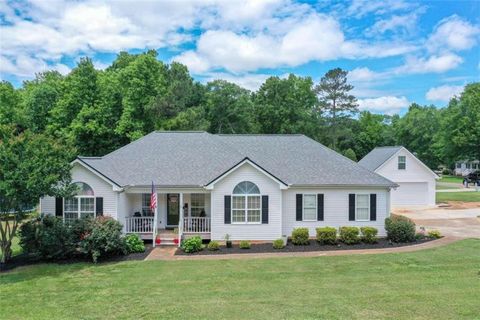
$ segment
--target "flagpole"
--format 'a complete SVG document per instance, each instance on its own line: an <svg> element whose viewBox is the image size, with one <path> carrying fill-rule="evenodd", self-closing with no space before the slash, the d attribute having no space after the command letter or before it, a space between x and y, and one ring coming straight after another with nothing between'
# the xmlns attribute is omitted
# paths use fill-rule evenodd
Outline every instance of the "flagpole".
<svg viewBox="0 0 480 320"><path fill-rule="evenodd" d="M153 237L152 242L154 248L156 245L157 230L158 212L158 195L155 187L153 181L152 182L152 194L155 193L156 195L155 194L156 203L154 209L153 229Z"/></svg>

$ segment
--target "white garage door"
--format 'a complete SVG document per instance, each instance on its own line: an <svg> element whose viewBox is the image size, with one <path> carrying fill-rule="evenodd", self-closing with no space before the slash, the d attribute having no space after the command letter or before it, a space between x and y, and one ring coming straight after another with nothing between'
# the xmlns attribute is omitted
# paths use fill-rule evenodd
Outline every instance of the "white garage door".
<svg viewBox="0 0 480 320"><path fill-rule="evenodd" d="M399 186L396 190L392 190L391 197L392 206L400 206L423 205L428 205L428 184L423 182L417 183L413 183L399 182Z"/></svg>

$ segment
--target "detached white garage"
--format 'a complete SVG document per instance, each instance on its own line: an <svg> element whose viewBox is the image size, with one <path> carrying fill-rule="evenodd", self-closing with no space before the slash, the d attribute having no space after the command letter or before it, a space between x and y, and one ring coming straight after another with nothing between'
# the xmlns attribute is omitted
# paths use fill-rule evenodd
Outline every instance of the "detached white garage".
<svg viewBox="0 0 480 320"><path fill-rule="evenodd" d="M398 184L398 188L391 190L391 206L396 207L421 206L435 206L435 180L439 178L434 172L404 147L399 146L393 147L380 147L376 148L359 161L359 164L370 170L375 172Z"/></svg>

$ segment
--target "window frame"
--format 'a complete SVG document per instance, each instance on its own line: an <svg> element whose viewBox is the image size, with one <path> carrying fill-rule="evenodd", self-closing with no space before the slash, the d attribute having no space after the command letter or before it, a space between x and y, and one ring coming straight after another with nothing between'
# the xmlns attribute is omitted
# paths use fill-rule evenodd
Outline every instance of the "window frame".
<svg viewBox="0 0 480 320"><path fill-rule="evenodd" d="M206 200L205 193L191 193L190 196L190 213L189 211L190 217L200 217L200 215L193 216L195 215L191 214L193 213L193 209L200 209L200 213L202 209L204 211L206 216L207 216L206 205ZM193 202L194 195L195 197L200 196L202 196L203 200L203 206L200 206L194 205L194 200Z"/></svg>
<svg viewBox="0 0 480 320"><path fill-rule="evenodd" d="M318 207L318 203L317 194L309 193L305 193L303 194L302 195L302 221L309 222L317 221ZM305 196L314 196L315 200L314 202L315 204L315 218L313 219L305 219ZM310 207L306 209L311 209L314 207Z"/></svg>
<svg viewBox="0 0 480 320"><path fill-rule="evenodd" d="M142 193L141 206L141 211L142 217L151 217L155 215L154 211L152 211L150 207L151 195L150 193ZM150 213L150 215L144 215L144 210L147 209ZM144 197L145 195L148 203L148 206L145 205L144 200L145 200Z"/></svg>
<svg viewBox="0 0 480 320"><path fill-rule="evenodd" d="M397 159L397 166L398 170L406 170L406 156L402 155L399 155ZM400 166L402 163L404 167L402 169ZM400 161L401 158L403 158L403 162Z"/></svg>
<svg viewBox="0 0 480 320"><path fill-rule="evenodd" d="M371 222L370 217L371 203L370 194L360 193L356 194L355 195L355 221L362 222ZM364 196L366 196L368 201L367 211L368 213L368 218L366 219L359 219L358 216L358 210L359 208L357 199L359 195ZM365 209L363 206L361 209Z"/></svg>
<svg viewBox="0 0 480 320"><path fill-rule="evenodd" d="M252 225L262 224L262 196L259 189L258 185L250 181L242 181L234 185L236 186L232 189L231 198L231 224L240 225ZM235 188L241 183L245 182L249 182L255 185L259 193L250 194L240 193L234 193ZM249 211L254 211L259 211L259 221L248 221ZM234 209L234 202L235 204L234 198L243 198L244 205L244 209ZM249 208L248 203L248 198L258 198L258 204L259 204L258 208ZM234 221L234 211L243 211L244 215L244 221Z"/></svg>
<svg viewBox="0 0 480 320"><path fill-rule="evenodd" d="M70 198L63 198L63 221L77 219L81 219L81 214L84 213L93 213L93 218L97 218L96 205L96 198L94 195L84 196L86 195L82 195L80 196L74 196ZM82 199L93 199L93 210L91 211L85 211L81 209L81 207ZM67 200L68 199L77 199L77 204L76 202L77 210L75 211L65 209L65 200ZM74 213L76 212L76 218L66 218L66 213Z"/></svg>

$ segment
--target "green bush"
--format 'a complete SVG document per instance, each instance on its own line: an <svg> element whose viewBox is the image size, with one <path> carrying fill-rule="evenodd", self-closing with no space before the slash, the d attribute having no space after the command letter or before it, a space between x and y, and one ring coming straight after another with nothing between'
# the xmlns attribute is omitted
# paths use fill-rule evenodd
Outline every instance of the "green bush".
<svg viewBox="0 0 480 320"><path fill-rule="evenodd" d="M58 259L64 259L72 256L76 251L76 242L73 235L68 226L63 223L63 220L56 217L48 215L43 215L39 217L23 223L19 231L20 245L25 253L33 254L43 259L53 260Z"/></svg>
<svg viewBox="0 0 480 320"><path fill-rule="evenodd" d="M210 241L207 246L207 249L211 251L215 251L220 249L220 245L218 241Z"/></svg>
<svg viewBox="0 0 480 320"><path fill-rule="evenodd" d="M80 250L87 255L96 263L100 257L109 255L122 254L127 254L127 247L122 235L122 225L117 221L110 217L99 216L94 220L90 233L84 235L84 236L80 243Z"/></svg>
<svg viewBox="0 0 480 320"><path fill-rule="evenodd" d="M342 242L349 245L359 243L360 240L359 235L359 228L355 227L350 227L344 226L339 229L340 239Z"/></svg>
<svg viewBox="0 0 480 320"><path fill-rule="evenodd" d="M251 247L251 246L250 242L246 240L242 240L241 242L240 240L239 247L239 248L244 249L250 249Z"/></svg>
<svg viewBox="0 0 480 320"><path fill-rule="evenodd" d="M387 234L387 238L392 241L400 243L405 242L411 242L415 241L415 223L408 218L403 216L391 215L391 217L385 219L385 227Z"/></svg>
<svg viewBox="0 0 480 320"><path fill-rule="evenodd" d="M440 231L436 230L432 230L428 232L428 237L430 238L437 239L441 238L441 234Z"/></svg>
<svg viewBox="0 0 480 320"><path fill-rule="evenodd" d="M322 227L316 229L316 238L317 242L323 245L328 244L328 245L332 245L336 244L337 238L337 232L336 228L330 227Z"/></svg>
<svg viewBox="0 0 480 320"><path fill-rule="evenodd" d="M362 235L361 237L363 242L366 243L371 244L376 243L378 239L377 240L378 229L373 227L361 227L360 230Z"/></svg>
<svg viewBox="0 0 480 320"><path fill-rule="evenodd" d="M128 253L140 253L145 251L145 246L143 240L136 234L129 234L124 238L126 245L126 249Z"/></svg>
<svg viewBox="0 0 480 320"><path fill-rule="evenodd" d="M202 240L200 236L195 236L188 239L183 240L181 245L181 249L185 252L188 253L192 253L197 252L202 250Z"/></svg>
<svg viewBox="0 0 480 320"><path fill-rule="evenodd" d="M283 239L278 239L273 241L273 248L276 249L283 249L285 247Z"/></svg>
<svg viewBox="0 0 480 320"><path fill-rule="evenodd" d="M295 245L308 245L309 243L309 232L308 228L295 228L292 232L291 239L292 237L292 243Z"/></svg>

